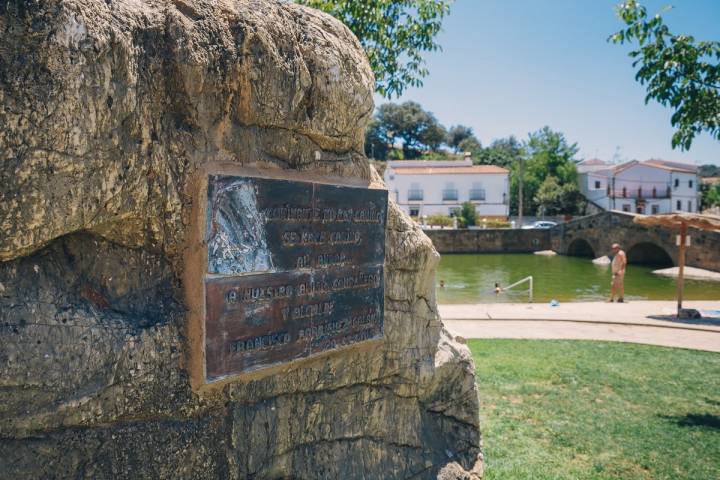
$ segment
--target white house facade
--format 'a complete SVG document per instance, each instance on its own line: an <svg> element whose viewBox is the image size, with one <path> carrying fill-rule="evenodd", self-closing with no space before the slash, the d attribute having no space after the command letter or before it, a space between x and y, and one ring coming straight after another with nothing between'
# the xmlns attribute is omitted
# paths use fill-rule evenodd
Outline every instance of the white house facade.
<svg viewBox="0 0 720 480"><path fill-rule="evenodd" d="M385 182L388 187L390 197L408 214L415 217L437 214L450 215L466 201L474 204L478 215L490 218L507 218L509 211L509 173L506 169L491 165L473 165L470 159L458 161L419 161L405 160L388 162L384 175Z"/></svg>
<svg viewBox="0 0 720 480"><path fill-rule="evenodd" d="M595 159L588 165L578 164L579 188L585 197L597 206L605 210L616 210L644 214L659 214L677 212L697 212L699 191L697 169L694 165L659 160L633 161L618 165L599 166Z"/></svg>

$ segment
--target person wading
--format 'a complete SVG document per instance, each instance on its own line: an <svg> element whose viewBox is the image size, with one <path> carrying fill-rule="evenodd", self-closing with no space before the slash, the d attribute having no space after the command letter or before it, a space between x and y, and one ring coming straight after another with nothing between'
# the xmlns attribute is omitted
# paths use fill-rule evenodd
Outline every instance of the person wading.
<svg viewBox="0 0 720 480"><path fill-rule="evenodd" d="M611 295L608 302L613 302L617 293L618 299L618 303L624 303L624 279L627 263L627 258L625 253L621 248L619 244L615 243L612 245L613 259L611 265L612 276L611 287Z"/></svg>

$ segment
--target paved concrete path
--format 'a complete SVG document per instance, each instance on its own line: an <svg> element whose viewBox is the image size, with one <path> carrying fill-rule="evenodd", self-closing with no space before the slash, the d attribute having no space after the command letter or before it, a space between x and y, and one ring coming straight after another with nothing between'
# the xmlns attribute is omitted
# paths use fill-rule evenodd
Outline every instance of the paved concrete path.
<svg viewBox="0 0 720 480"><path fill-rule="evenodd" d="M599 302L585 302L565 303L553 308L546 304L490 304L440 305L439 310L445 324L453 332L466 338L508 338L602 340L629 342L720 352L720 318L708 318L701 320L681 322L674 321L675 302L638 301L624 304L610 304ZM686 306L707 312L720 310L720 302L703 301L699 302L686 302Z"/></svg>

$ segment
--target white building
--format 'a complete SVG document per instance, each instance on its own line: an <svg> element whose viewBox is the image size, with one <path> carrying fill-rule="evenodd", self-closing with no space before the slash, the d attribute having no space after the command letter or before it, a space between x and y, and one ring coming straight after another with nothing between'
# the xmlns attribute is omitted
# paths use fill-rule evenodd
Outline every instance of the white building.
<svg viewBox="0 0 720 480"><path fill-rule="evenodd" d="M389 191L390 197L407 213L412 216L421 216L437 214L450 215L466 201L474 204L478 215L490 218L507 218L509 211L509 197L508 170L492 165L473 165L470 159L458 161L415 161L411 160L389 161L384 174L384 179Z"/></svg>
<svg viewBox="0 0 720 480"><path fill-rule="evenodd" d="M645 214L658 214L676 212L697 212L699 191L697 169L694 165L658 160L632 161L617 165L604 164L595 158L578 164L579 180L579 188L586 198L600 208L607 210L617 210Z"/></svg>

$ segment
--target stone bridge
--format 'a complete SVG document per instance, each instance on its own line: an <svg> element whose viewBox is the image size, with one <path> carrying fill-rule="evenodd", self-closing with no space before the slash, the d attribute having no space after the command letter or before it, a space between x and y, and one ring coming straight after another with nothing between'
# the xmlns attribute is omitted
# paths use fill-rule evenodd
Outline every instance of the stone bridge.
<svg viewBox="0 0 720 480"><path fill-rule="evenodd" d="M634 214L616 211L608 211L566 222L551 230L551 241L552 249L561 254L594 258L610 254L612 244L618 242L628 254L628 262L632 264L647 264L659 266L677 266L678 247L674 244L677 232L661 227L647 227L633 223ZM703 231L690 228L688 233L691 237L691 245L686 251L686 265L720 272L720 232Z"/></svg>

